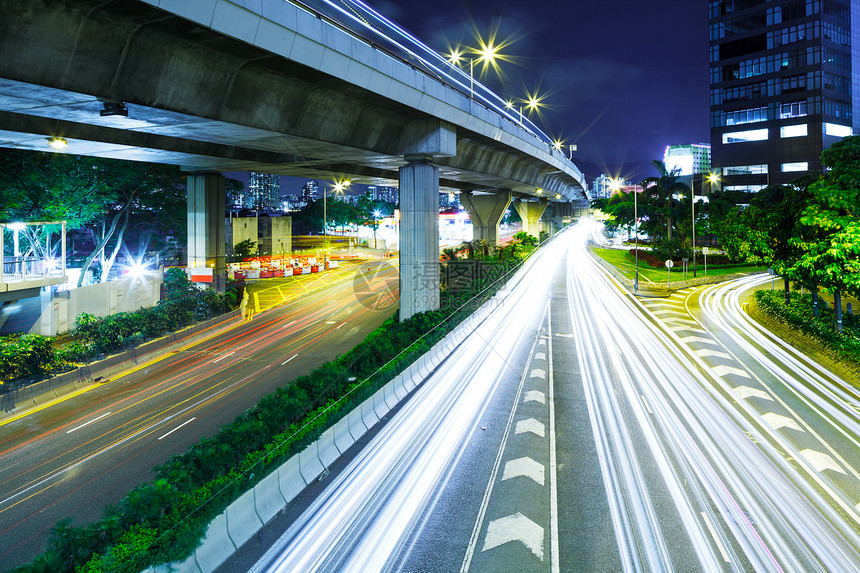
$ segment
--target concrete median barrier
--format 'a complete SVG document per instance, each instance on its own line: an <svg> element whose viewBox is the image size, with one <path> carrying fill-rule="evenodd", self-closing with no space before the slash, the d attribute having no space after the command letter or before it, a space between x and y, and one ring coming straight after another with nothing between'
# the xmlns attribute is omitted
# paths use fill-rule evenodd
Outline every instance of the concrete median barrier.
<svg viewBox="0 0 860 573"><path fill-rule="evenodd" d="M257 513L254 500L254 491L253 489L246 492L226 508L228 534L236 547L241 547L255 533L262 527L263 523Z"/></svg>
<svg viewBox="0 0 860 573"><path fill-rule="evenodd" d="M359 407L350 412L347 417L350 436L356 441L362 437L367 431L367 426L363 421L361 404Z"/></svg>
<svg viewBox="0 0 860 573"><path fill-rule="evenodd" d="M363 402L360 407L361 416L365 426L369 429L373 427L379 420L379 418L374 408L374 397L372 396Z"/></svg>
<svg viewBox="0 0 860 573"><path fill-rule="evenodd" d="M287 503L281 492L279 484L279 471L274 471L259 482L254 488L254 503L257 514L263 524L268 523Z"/></svg>
<svg viewBox="0 0 860 573"><path fill-rule="evenodd" d="M277 469L278 481L281 494L288 504L292 500L309 484L303 477L300 471L299 456L295 454Z"/></svg>
<svg viewBox="0 0 860 573"><path fill-rule="evenodd" d="M342 454L350 447L354 444L355 440L351 433L350 426L350 418L349 415L341 419L333 428L335 445L338 451Z"/></svg>
<svg viewBox="0 0 860 573"><path fill-rule="evenodd" d="M305 481L309 484L315 480L326 469L319 458L319 444L316 440L298 455L300 472Z"/></svg>
<svg viewBox="0 0 860 573"><path fill-rule="evenodd" d="M207 572L212 571L227 559L235 552L236 548L228 533L227 524L227 517L226 513L221 513L210 523L205 536L200 545L195 552L194 556L198 565L202 571Z"/></svg>
<svg viewBox="0 0 860 573"><path fill-rule="evenodd" d="M327 468L339 457L340 453L336 447L333 428L330 428L321 435L317 441L319 458L325 468Z"/></svg>
<svg viewBox="0 0 860 573"><path fill-rule="evenodd" d="M379 419L381 419L389 413L390 408L385 400L385 387L378 390L372 397L373 403L373 408L375 412Z"/></svg>

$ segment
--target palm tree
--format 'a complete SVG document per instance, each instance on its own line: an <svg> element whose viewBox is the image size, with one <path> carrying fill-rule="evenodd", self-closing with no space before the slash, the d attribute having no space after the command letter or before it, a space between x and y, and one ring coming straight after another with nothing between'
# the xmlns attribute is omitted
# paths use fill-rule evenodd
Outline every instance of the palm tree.
<svg viewBox="0 0 860 573"><path fill-rule="evenodd" d="M686 194L691 192L691 188L679 180L680 168L673 168L670 172L662 161L652 159L651 163L660 175L643 179L642 184L643 188L650 189L652 194L656 194L659 201L665 201L664 215L666 220L667 234L668 241L672 241L673 202L674 203L673 195L676 193Z"/></svg>

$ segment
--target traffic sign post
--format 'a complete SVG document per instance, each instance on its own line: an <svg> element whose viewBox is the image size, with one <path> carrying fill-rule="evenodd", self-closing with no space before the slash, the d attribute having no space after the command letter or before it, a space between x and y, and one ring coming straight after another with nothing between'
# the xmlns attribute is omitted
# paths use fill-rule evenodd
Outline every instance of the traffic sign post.
<svg viewBox="0 0 860 573"><path fill-rule="evenodd" d="M671 259L666 259L665 264L667 268L667 287L670 283L670 273L674 263Z"/></svg>
<svg viewBox="0 0 860 573"><path fill-rule="evenodd" d="M709 249L708 247L702 247L702 250L704 258L704 273L706 276L707 272L707 257Z"/></svg>

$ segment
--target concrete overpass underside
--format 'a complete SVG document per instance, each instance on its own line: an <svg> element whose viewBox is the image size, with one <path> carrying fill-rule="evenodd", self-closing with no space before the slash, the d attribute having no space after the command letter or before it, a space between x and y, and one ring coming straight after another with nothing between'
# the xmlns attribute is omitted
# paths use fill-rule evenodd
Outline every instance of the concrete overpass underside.
<svg viewBox="0 0 860 573"><path fill-rule="evenodd" d="M550 150L548 160L534 158L542 144L506 127L472 119L488 115L472 100L415 71L352 35L281 0L262 0L256 12L235 2L208 0L187 2L123 0L0 0L0 146L50 152L49 138L66 139L65 153L179 165L192 172L256 171L330 180L346 178L363 184L400 185L401 170L416 162L432 164L438 173L437 187L459 190L502 189L533 195L539 188L568 200L583 193L581 174L564 170ZM101 115L106 104L124 103L129 115ZM233 11L232 22L216 24L216 15ZM243 30L243 22L255 22L253 32ZM422 190L432 189L422 178Z"/></svg>

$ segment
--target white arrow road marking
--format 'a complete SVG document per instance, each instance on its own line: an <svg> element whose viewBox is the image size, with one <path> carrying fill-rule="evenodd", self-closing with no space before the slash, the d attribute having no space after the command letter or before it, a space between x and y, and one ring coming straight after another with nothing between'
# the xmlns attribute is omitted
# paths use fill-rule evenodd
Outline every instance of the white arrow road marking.
<svg viewBox="0 0 860 573"><path fill-rule="evenodd" d="M545 485L545 466L528 457L524 457L506 462L503 474L502 481L520 476L524 476L533 480L542 486Z"/></svg>
<svg viewBox="0 0 860 573"><path fill-rule="evenodd" d="M545 425L542 423L530 417L529 419L518 421L516 425L515 434L520 434L530 432L535 434L541 437L545 437Z"/></svg>
<svg viewBox="0 0 860 573"><path fill-rule="evenodd" d="M666 321L665 323L673 332L684 331L693 332L702 334L706 334L708 333L699 328L677 324L670 322Z"/></svg>
<svg viewBox="0 0 860 573"><path fill-rule="evenodd" d="M668 318L664 319L664 323L672 327L686 327L684 329L702 333L705 334L707 333L696 327L700 326L694 321L685 319L677 318Z"/></svg>
<svg viewBox="0 0 860 573"><path fill-rule="evenodd" d="M715 345L717 345L717 342L711 339L704 338L696 336L690 335L692 336L688 336L679 338L680 341L688 344L691 343L705 343Z"/></svg>
<svg viewBox="0 0 860 573"><path fill-rule="evenodd" d="M546 339L543 338L539 340L539 344L542 345L546 345L547 343Z"/></svg>
<svg viewBox="0 0 860 573"><path fill-rule="evenodd" d="M839 466L832 457L827 454L815 451L810 449L806 449L799 452L813 467L816 471L820 472L824 470L831 470L839 473L846 474Z"/></svg>
<svg viewBox="0 0 860 573"><path fill-rule="evenodd" d="M745 378L751 378L749 374L744 370L730 366L726 365L719 365L712 368L712 371L717 375L721 377L725 376L727 374L733 374Z"/></svg>
<svg viewBox="0 0 860 573"><path fill-rule="evenodd" d="M542 403L540 404L545 404L545 394L540 391L532 390L534 391L528 391L524 393L524 397L523 402L528 402L532 401Z"/></svg>
<svg viewBox="0 0 860 573"><path fill-rule="evenodd" d="M774 429L785 427L799 431L803 431L796 421L788 417L774 413L766 413L761 416L763 420Z"/></svg>
<svg viewBox="0 0 860 573"><path fill-rule="evenodd" d="M731 359L731 356L723 352L718 351L710 349L701 349L693 351L700 357L714 357L726 359Z"/></svg>
<svg viewBox="0 0 860 573"><path fill-rule="evenodd" d="M660 316L665 315L671 315L683 318L686 318L688 315L685 313L678 310L668 309L664 309L662 310L655 310L651 312L656 315Z"/></svg>
<svg viewBox="0 0 860 573"><path fill-rule="evenodd" d="M534 357L536 359L546 359L546 354L543 352L537 352Z"/></svg>
<svg viewBox="0 0 860 573"><path fill-rule="evenodd" d="M766 400L773 401L773 398L768 394L762 390L748 387L744 386L740 386L734 389L738 396L743 399L746 399L750 397L754 397Z"/></svg>
<svg viewBox="0 0 860 573"><path fill-rule="evenodd" d="M533 378L545 379L546 375L545 371L541 369L533 369L530 374L530 377Z"/></svg>
<svg viewBox="0 0 860 573"><path fill-rule="evenodd" d="M484 546L482 551L486 551L512 541L520 541L543 562L543 553L544 529L521 514L518 513L489 522Z"/></svg>

